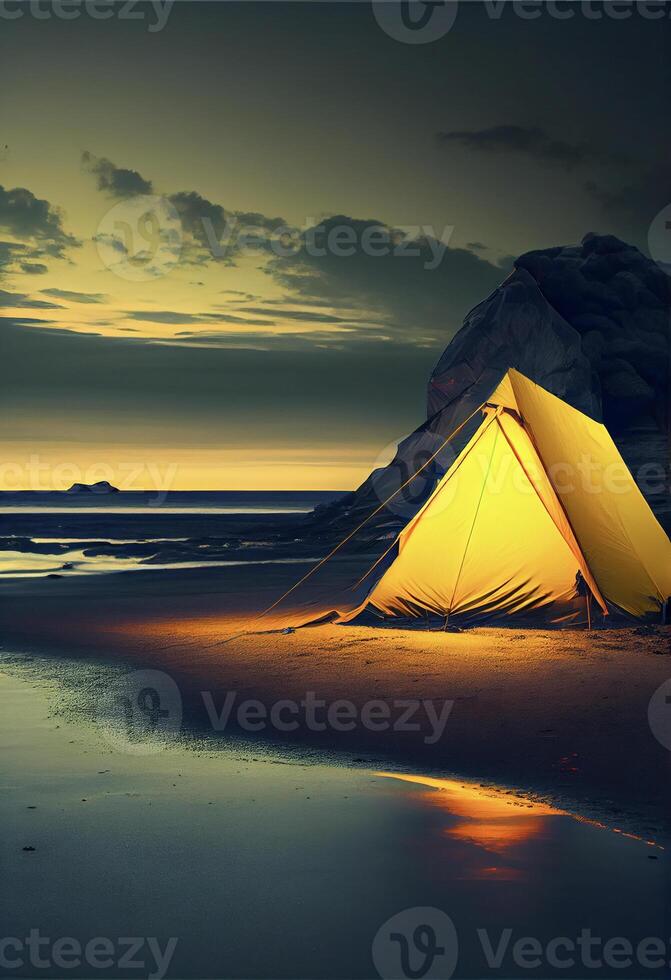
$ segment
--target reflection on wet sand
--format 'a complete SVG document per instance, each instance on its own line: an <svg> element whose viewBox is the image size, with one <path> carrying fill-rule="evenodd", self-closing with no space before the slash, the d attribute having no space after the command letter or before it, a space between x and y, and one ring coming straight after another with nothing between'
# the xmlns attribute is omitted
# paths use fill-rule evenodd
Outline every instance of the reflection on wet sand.
<svg viewBox="0 0 671 980"><path fill-rule="evenodd" d="M476 930L485 928L495 946L506 929L515 938L535 935L544 947L555 936L579 937L586 926L594 936L626 936L633 942L664 933L665 868L647 847L572 818L563 811L509 792L459 780L362 769L310 754L289 757L257 738L252 746L179 737L159 742L148 736L143 755L137 741L111 740L107 714L96 710L98 692L118 690L119 672L100 662L64 658L24 657L4 651L0 659L0 743L10 748L0 796L3 866L0 893L7 935L26 936L40 908L48 908L50 934L72 936L83 945L96 935L181 937L165 980L233 977L371 980L371 944L383 924L400 911L415 908L441 909L453 920L459 934L458 977L490 976ZM520 977L519 969L505 962L497 977ZM63 901L62 881L70 883L67 901ZM562 971L562 976L585 976L584 972Z"/></svg>
<svg viewBox="0 0 671 980"><path fill-rule="evenodd" d="M518 849L535 839L540 840L551 835L550 822L557 818L565 818L619 834L643 842L660 850L665 850L661 845L614 828L608 828L598 821L576 815L542 802L536 801L517 795L513 791L491 788L462 782L458 780L389 772L377 772L378 776L416 785L425 788L416 797L426 805L444 810L448 821L443 832L449 838L480 848L498 858L504 857L513 864L520 855ZM488 866L475 868L467 874L468 878L518 879L525 875L519 867L495 862Z"/></svg>

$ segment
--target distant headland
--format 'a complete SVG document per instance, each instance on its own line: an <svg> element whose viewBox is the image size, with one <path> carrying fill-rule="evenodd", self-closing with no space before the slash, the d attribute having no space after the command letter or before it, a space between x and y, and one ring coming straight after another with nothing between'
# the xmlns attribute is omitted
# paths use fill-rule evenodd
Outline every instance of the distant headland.
<svg viewBox="0 0 671 980"><path fill-rule="evenodd" d="M120 493L119 489L110 484L108 481L100 481L92 484L75 483L64 492L69 494L80 493L102 494L115 493Z"/></svg>

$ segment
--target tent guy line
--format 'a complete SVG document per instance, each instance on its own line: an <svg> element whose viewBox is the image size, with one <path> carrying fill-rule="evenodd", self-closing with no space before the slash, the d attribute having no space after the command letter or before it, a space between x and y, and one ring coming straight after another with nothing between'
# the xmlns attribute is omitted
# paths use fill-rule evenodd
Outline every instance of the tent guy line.
<svg viewBox="0 0 671 980"><path fill-rule="evenodd" d="M448 444L467 424L481 409L481 404L461 423L448 435L444 441L432 455L402 484L376 508L355 528L343 539L316 565L271 605L261 612L258 617L259 620L265 616L282 603L284 599L298 588L326 563L367 524L374 517L379 513L429 465L434 461L439 454Z"/></svg>

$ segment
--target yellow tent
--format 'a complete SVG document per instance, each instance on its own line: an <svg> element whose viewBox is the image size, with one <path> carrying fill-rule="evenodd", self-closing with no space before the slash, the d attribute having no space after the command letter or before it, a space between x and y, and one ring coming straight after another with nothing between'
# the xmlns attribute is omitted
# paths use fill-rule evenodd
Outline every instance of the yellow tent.
<svg viewBox="0 0 671 980"><path fill-rule="evenodd" d="M586 620L588 606L595 613L623 612L637 618L659 617L671 591L671 544L636 485L605 428L511 368L482 407L483 422L414 518L408 523L389 550L395 557L356 608L338 611L338 622L349 622L366 609L381 616L408 617L441 616L456 624L523 617L546 623L576 623Z"/></svg>

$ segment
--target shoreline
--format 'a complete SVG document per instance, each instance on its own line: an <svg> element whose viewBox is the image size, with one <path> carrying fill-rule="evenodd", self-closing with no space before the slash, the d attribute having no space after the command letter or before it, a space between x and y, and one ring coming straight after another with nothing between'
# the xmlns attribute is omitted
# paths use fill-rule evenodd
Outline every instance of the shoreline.
<svg viewBox="0 0 671 980"><path fill-rule="evenodd" d="M110 957L103 974L130 980L138 967L123 966L124 937L146 937L139 953L145 975L169 979L213 977L370 978L377 934L399 910L421 906L444 910L459 935L459 976L483 977L488 960L469 940L477 926L546 938L580 935L587 925L595 936L664 936L665 857L659 846L510 791L484 787L470 781L324 764L321 758L282 760L258 747L251 758L234 745L188 747L179 737L142 753L115 746L92 721L68 717L53 677L40 676L41 662L22 675L0 668L0 742L13 751L14 765L3 770L0 812L5 830L2 846L6 936L15 936L16 977L34 977L33 960L21 937L36 933L42 938L40 973L49 980L64 976L55 937L63 936L83 954L71 975L86 980L93 965L85 952L95 937L108 936ZM71 661L60 665L85 685L96 674L97 665ZM69 902L62 902L62 880L70 881ZM513 961L500 976L520 976ZM113 667L99 669L109 682ZM336 922L337 928L324 931L324 922ZM36 911L35 893L43 897Z"/></svg>
<svg viewBox="0 0 671 980"><path fill-rule="evenodd" d="M212 727L201 692L211 691L211 705L220 712L228 692L235 692L236 703L256 698L269 710L282 698L300 702L310 690L329 705L345 698L360 712L369 702L410 700L453 703L442 737L432 745L423 740L432 731L425 713L418 732L373 731L361 726L350 732L300 730L293 734L262 731L248 742L321 759L349 757L353 764L462 778L509 787L647 838L661 839L667 833L669 752L652 736L646 713L651 696L669 676L669 628L541 631L483 628L452 634L360 626L316 626L288 634L261 630L253 615L287 584L287 568L280 566L109 575L5 584L0 618L5 650L75 664L108 664L119 670L159 670L174 680L179 689L186 733L198 736ZM342 581L352 575L351 563L343 561L336 575ZM244 735L232 722L222 737Z"/></svg>
<svg viewBox="0 0 671 980"><path fill-rule="evenodd" d="M143 737L134 745L108 727L109 717L100 718L95 705L97 686L101 681L113 691L118 689L114 678L126 676L125 665L96 660L86 663L86 677L75 676L83 665L78 661L54 660L45 654L33 655L0 650L0 675L31 692L34 698L47 702L49 719L77 732L80 739L88 731L114 755L119 753L144 758L149 765L157 753L184 752L193 758L232 758L243 764L263 763L275 766L317 768L385 778L435 789L459 789L483 800L513 801L515 807L543 808L549 813L636 841L663 853L671 844L667 828L661 824L644 826L639 815L619 813L619 818L594 802L575 798L568 791L512 783L501 779L438 766L422 766L421 759L402 759L380 750L367 757L356 757L354 748L315 745L303 740L279 741L264 734L249 735L233 726L224 733L188 727L161 738Z"/></svg>

